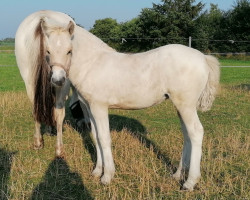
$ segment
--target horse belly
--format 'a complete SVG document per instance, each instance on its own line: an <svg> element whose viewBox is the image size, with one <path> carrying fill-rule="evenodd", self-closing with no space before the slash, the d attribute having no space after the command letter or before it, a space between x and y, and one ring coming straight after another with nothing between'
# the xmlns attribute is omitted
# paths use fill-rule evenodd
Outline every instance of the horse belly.
<svg viewBox="0 0 250 200"><path fill-rule="evenodd" d="M150 92L139 92L135 93L128 94L124 96L123 95L119 97L111 97L109 100L109 108L122 109L134 110L141 109L145 108L150 107L159 103L166 99L164 93L160 94L156 94L156 93L152 91Z"/></svg>

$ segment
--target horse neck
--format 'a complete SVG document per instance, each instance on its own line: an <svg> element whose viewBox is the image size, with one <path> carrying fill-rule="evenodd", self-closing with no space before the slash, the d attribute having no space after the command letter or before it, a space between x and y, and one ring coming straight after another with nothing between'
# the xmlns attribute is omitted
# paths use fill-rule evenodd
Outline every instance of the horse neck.
<svg viewBox="0 0 250 200"><path fill-rule="evenodd" d="M107 52L115 52L115 50L109 46L100 39L91 33L82 28L77 26L75 32L75 43L77 43L77 50L84 54L84 57L88 58L86 57L96 56L96 53Z"/></svg>

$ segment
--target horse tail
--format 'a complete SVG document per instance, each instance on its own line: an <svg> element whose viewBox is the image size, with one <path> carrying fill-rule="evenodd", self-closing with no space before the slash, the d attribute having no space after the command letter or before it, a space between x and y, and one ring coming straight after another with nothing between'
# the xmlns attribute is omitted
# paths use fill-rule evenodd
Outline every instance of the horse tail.
<svg viewBox="0 0 250 200"><path fill-rule="evenodd" d="M50 67L49 67L45 57L44 38L44 34L42 28L43 19L41 19L35 30L35 39L37 39L39 44L39 48L36 62L34 72L34 102L33 113L35 120L41 123L43 123L47 125L51 125L51 126L55 124L54 116L55 94L54 88L52 86L49 79L50 75Z"/></svg>
<svg viewBox="0 0 250 200"><path fill-rule="evenodd" d="M202 111L206 111L210 110L213 102L217 93L219 87L220 71L220 65L218 61L215 57L207 55L205 57L209 71L208 80L205 87L200 96L198 101L197 108Z"/></svg>

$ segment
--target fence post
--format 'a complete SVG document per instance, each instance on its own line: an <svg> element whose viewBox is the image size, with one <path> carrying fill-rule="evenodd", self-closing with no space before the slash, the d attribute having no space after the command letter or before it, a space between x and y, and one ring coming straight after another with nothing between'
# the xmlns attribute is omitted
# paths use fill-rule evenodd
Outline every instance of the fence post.
<svg viewBox="0 0 250 200"><path fill-rule="evenodd" d="M192 38L193 37L189 36L189 47L191 47Z"/></svg>

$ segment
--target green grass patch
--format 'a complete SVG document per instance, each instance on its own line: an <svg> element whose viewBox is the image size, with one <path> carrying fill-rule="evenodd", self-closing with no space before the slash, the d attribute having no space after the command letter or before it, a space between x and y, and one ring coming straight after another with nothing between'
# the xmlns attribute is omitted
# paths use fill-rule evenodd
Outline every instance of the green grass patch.
<svg viewBox="0 0 250 200"><path fill-rule="evenodd" d="M226 84L242 85L246 84L245 85L250 83L250 67L238 67L240 68L234 67L229 67L231 68L224 67L226 68L221 68L221 83Z"/></svg>
<svg viewBox="0 0 250 200"><path fill-rule="evenodd" d="M239 55L235 55L229 54L226 56L217 56L222 66L250 66L250 56L248 55L241 54Z"/></svg>
<svg viewBox="0 0 250 200"><path fill-rule="evenodd" d="M221 65L224 66L250 66L250 60L244 60L244 57L242 60L234 59L221 59L223 58L219 59Z"/></svg>
<svg viewBox="0 0 250 200"><path fill-rule="evenodd" d="M25 90L25 86L23 81L19 72L19 69L16 67L0 67L0 91L21 91Z"/></svg>
<svg viewBox="0 0 250 200"><path fill-rule="evenodd" d="M16 61L15 55L12 53L14 52L10 53L6 52L4 53L0 53L0 66L17 66Z"/></svg>

